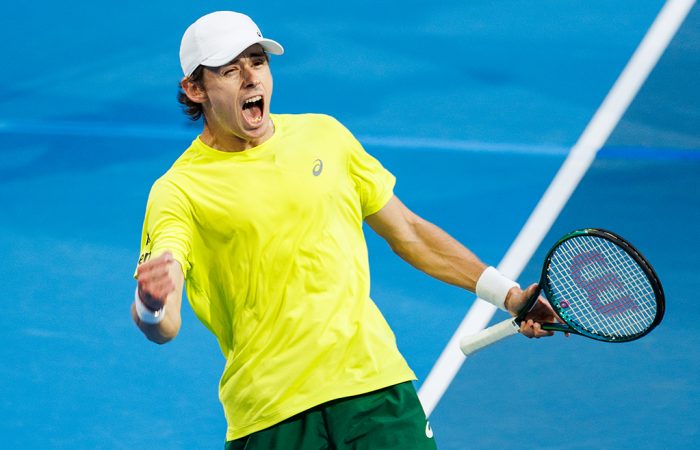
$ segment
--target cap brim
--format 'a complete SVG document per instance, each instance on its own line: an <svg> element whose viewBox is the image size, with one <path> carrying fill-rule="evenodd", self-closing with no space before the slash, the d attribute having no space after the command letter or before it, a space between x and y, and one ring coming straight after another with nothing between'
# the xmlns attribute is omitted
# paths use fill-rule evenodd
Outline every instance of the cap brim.
<svg viewBox="0 0 700 450"><path fill-rule="evenodd" d="M269 53L277 55L282 55L284 52L284 48L277 42L273 40L262 38L258 43Z"/></svg>

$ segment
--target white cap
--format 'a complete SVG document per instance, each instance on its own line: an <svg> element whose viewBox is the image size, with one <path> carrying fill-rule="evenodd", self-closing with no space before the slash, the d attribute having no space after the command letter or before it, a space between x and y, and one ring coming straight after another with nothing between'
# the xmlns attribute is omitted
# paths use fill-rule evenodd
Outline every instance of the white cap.
<svg viewBox="0 0 700 450"><path fill-rule="evenodd" d="M247 15L230 11L219 11L205 15L188 27L182 38L180 50L180 60L182 69L185 76L190 76L199 65L216 67L226 64L252 45L259 44L269 53L280 55L285 51L280 44L273 40L263 38L262 34L256 24Z"/></svg>

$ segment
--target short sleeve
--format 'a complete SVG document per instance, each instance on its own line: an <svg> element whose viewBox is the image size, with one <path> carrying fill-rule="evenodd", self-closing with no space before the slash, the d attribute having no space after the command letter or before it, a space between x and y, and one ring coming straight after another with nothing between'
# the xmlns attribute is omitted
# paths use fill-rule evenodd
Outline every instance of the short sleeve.
<svg viewBox="0 0 700 450"><path fill-rule="evenodd" d="M192 231L192 215L186 196L174 183L161 179L153 185L148 200L142 232L140 254L138 264L159 256L167 251L171 252L174 259L180 263L185 277L191 267L190 258Z"/></svg>
<svg viewBox="0 0 700 450"><path fill-rule="evenodd" d="M344 128L345 136L345 141L349 148L349 173L361 202L363 219L364 218L377 212L388 203L392 196L396 180L395 176L390 172L375 158L367 152L348 130Z"/></svg>

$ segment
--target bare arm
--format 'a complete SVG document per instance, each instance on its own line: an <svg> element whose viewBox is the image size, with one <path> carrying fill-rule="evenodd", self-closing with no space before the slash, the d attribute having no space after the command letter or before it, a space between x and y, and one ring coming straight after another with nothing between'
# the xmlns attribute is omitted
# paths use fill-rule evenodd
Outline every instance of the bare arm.
<svg viewBox="0 0 700 450"><path fill-rule="evenodd" d="M365 219L367 224L378 234L385 239L394 252L414 267L442 281L474 292L477 280L486 267L473 253L441 229L410 211L395 195L381 210Z"/></svg>
<svg viewBox="0 0 700 450"><path fill-rule="evenodd" d="M441 229L410 211L395 195L380 211L365 218L366 223L378 234L385 239L394 252L414 267L442 281L474 292L479 278L487 266L473 253ZM541 329L541 323L556 321L556 316L547 303L541 300L521 324L521 333L529 337L540 337L554 334ZM505 300L505 306L511 314L516 315L536 289L536 285L531 285L524 291L517 287L511 288Z"/></svg>
<svg viewBox="0 0 700 450"><path fill-rule="evenodd" d="M160 344L164 344L177 336L181 323L181 307L184 276L180 264L174 259L170 253L165 253L157 258L143 263L137 268L139 296L146 307L154 312L164 307L165 317L159 324L147 324L139 319L134 302L131 306L132 318L138 327L150 341Z"/></svg>

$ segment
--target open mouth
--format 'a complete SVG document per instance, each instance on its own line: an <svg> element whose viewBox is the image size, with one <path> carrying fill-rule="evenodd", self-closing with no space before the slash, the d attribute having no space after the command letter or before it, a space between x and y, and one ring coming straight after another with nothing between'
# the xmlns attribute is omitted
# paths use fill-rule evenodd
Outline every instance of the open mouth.
<svg viewBox="0 0 700 450"><path fill-rule="evenodd" d="M264 104L263 97L259 95L246 100L243 104L242 109L243 115L247 122L253 125L261 123L263 119Z"/></svg>

